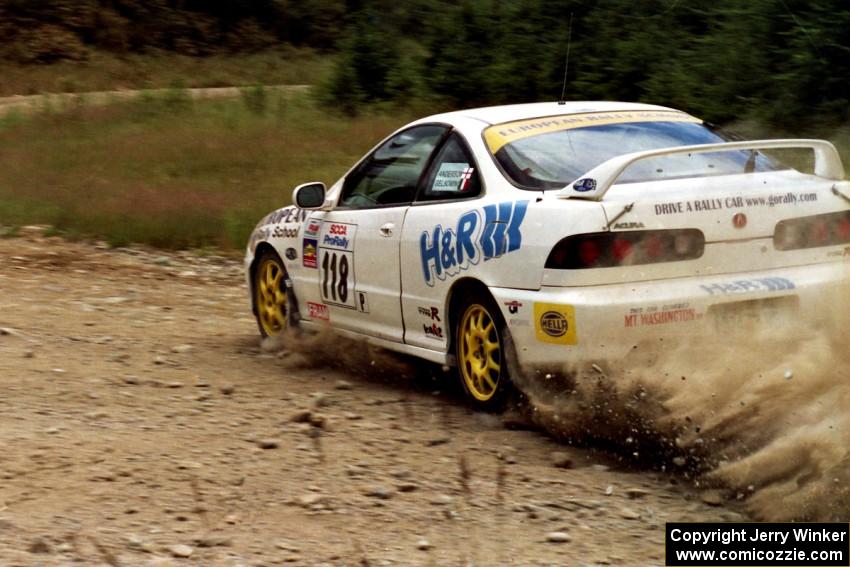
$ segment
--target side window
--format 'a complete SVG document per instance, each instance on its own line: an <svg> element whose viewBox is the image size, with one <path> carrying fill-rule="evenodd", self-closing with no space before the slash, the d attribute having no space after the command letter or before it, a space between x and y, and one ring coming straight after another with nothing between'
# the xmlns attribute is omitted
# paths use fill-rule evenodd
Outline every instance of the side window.
<svg viewBox="0 0 850 567"><path fill-rule="evenodd" d="M470 152L460 135L453 132L439 151L432 165L426 178L422 193L418 197L417 201L473 198L481 194L481 181Z"/></svg>
<svg viewBox="0 0 850 567"><path fill-rule="evenodd" d="M344 184L340 204L352 208L370 208L378 206L394 205L410 203L415 195L417 184L434 149L446 131L446 126L427 125L412 128L395 135L383 144L353 172L349 175Z"/></svg>

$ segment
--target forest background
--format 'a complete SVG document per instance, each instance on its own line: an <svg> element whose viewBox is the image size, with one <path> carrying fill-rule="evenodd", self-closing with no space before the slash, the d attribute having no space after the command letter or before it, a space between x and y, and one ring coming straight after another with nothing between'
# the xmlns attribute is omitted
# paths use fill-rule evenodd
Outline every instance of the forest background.
<svg viewBox="0 0 850 567"><path fill-rule="evenodd" d="M0 96L142 89L139 99L93 109L82 93L73 100L47 98L38 117L0 111L0 223L10 226L42 221L66 232L101 235L118 244L133 240L174 247L208 245L241 246L257 215L287 202L286 191L297 182L314 179L332 182L364 151L399 124L427 112L474 106L558 99L561 93L568 44L570 52L566 99L641 101L675 107L750 136L814 136L832 139L846 156L850 140L850 4L841 0L719 0L710 3L675 0L404 0L0 0ZM189 87L240 87L238 101L197 102L188 92ZM271 89L270 85L309 85L307 94ZM197 221L186 224L186 210L199 211Z"/></svg>

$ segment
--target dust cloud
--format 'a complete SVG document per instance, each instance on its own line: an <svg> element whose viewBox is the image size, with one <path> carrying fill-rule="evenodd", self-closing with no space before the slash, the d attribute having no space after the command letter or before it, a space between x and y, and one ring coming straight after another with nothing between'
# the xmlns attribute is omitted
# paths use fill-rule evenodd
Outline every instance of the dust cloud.
<svg viewBox="0 0 850 567"><path fill-rule="evenodd" d="M670 470L691 478L696 485L720 490L727 500L741 501L755 519L775 521L807 520L848 521L850 513L850 289L845 287L822 297L824 315L768 328L752 328L675 345L666 343L638 344L624 360L565 369L564 377L527 373L519 386L527 396L534 421L556 437L572 442L608 446L636 464Z"/></svg>
<svg viewBox="0 0 850 567"><path fill-rule="evenodd" d="M697 487L721 490L726 500L741 502L756 519L774 521L806 520L845 521L850 517L850 289L842 288L821 298L828 316L796 321L766 329L752 327L697 340L638 344L625 359L566 368L559 374L523 373L516 381L526 400L524 405L533 424L565 442L613 451L637 466L665 470L690 479ZM287 368L336 368L368 379L391 382L416 379L424 364L345 337L326 329L314 334L288 331L282 338L264 340L263 350L278 353Z"/></svg>
<svg viewBox="0 0 850 567"><path fill-rule="evenodd" d="M417 368L412 360L372 345L363 340L357 340L340 335L327 326L316 332L306 332L295 329L288 330L282 335L264 339L261 346L265 352L277 352L283 360L283 366L289 369L328 368L342 370L362 378L384 381L411 379L417 375Z"/></svg>

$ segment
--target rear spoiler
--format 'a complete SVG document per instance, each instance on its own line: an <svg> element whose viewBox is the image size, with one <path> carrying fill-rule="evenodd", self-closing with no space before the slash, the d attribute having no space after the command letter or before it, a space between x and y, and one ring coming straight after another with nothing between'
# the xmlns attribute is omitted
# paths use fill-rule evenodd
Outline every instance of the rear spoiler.
<svg viewBox="0 0 850 567"><path fill-rule="evenodd" d="M669 155L707 153L721 151L757 150L798 148L811 148L814 152L815 158L814 175L832 180L843 180L844 171L840 157L834 145L828 141L815 139L778 139L719 143L674 147L631 153L617 156L597 166L558 192L557 196L561 198L572 198L594 200L601 200L605 194L629 166L641 160Z"/></svg>

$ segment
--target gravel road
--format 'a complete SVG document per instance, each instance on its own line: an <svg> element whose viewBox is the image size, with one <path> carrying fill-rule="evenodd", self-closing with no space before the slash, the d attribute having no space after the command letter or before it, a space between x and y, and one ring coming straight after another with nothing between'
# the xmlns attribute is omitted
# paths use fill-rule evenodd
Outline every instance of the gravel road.
<svg viewBox="0 0 850 567"><path fill-rule="evenodd" d="M472 412L440 382L423 379L412 363L356 345L318 337L279 350L262 347L249 307L238 259L69 242L27 228L19 237L0 240L0 492L0 564L7 566L100 565L303 565L307 566L450 565L663 565L663 528L665 521L734 521L741 515L693 491L684 481L661 473L624 468L606 452L564 446L507 418Z"/></svg>

